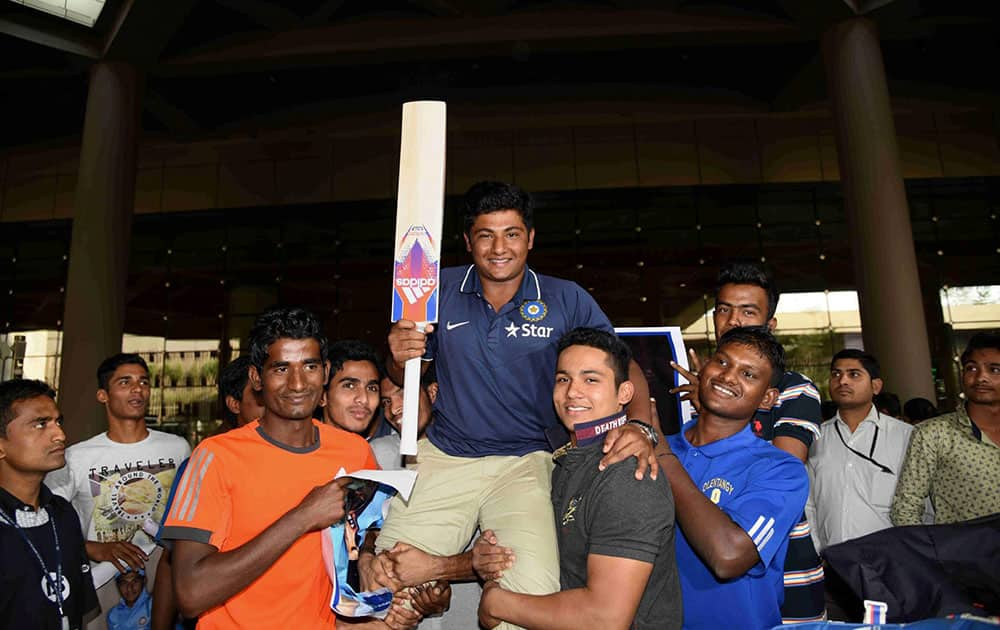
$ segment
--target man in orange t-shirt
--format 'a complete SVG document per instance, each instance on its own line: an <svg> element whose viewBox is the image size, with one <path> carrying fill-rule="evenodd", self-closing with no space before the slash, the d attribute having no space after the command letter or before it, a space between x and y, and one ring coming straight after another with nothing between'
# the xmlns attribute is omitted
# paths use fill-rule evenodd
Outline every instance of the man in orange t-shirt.
<svg viewBox="0 0 1000 630"><path fill-rule="evenodd" d="M192 455L165 523L163 538L174 539L174 586L181 612L190 617L199 616L199 629L242 628L301 628L334 627L336 618L330 607L332 587L321 557L321 531L344 517L343 480L331 481L341 466L348 471L378 467L364 438L323 424L312 418L328 377L327 343L313 314L298 308L273 309L260 316L250 334L250 383L261 395L265 410L261 418L235 430L203 441ZM360 627L386 628L386 623L374 620Z"/></svg>

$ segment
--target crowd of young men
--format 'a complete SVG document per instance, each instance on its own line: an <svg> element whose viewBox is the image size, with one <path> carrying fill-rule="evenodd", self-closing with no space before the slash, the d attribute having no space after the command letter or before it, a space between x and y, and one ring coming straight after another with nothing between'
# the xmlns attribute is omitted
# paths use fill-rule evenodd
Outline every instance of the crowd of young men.
<svg viewBox="0 0 1000 630"><path fill-rule="evenodd" d="M184 440L146 428L150 373L138 355L115 355L99 366L97 400L107 409L108 432L67 449L53 392L43 383L16 380L0 385L0 578L19 587L0 595L0 626L81 628L86 620L146 618L153 628L171 628L179 612L203 628L283 627L434 628L506 628L757 628L825 618L824 571L816 551L897 524L960 521L1000 511L1000 336L977 334L962 357L965 406L914 428L884 414L876 398L883 386L877 358L847 349L834 356L829 375L835 415L822 424L818 389L804 376L785 369L784 351L772 334L779 296L773 279L761 265L739 261L721 268L715 290L716 352L679 371L689 382L672 391L691 402L698 415L675 435L663 436L642 372L591 295L572 282L538 273L526 263L535 235L531 197L515 186L484 181L471 188L463 206L464 239L472 264L441 270L439 325L422 331L405 319L391 328L384 362L368 344L347 339L329 345L315 316L299 308L274 308L259 316L242 355L219 378L227 412L223 428L191 452ZM359 541L356 589L390 588L395 596L386 618L339 619L331 609L332 585L323 562L322 531L345 518L345 482L332 480L337 470L415 468L418 480L409 500L392 499L383 527ZM418 456L402 459L398 439L403 363L422 357ZM139 577L154 576L152 609L136 589Z"/></svg>

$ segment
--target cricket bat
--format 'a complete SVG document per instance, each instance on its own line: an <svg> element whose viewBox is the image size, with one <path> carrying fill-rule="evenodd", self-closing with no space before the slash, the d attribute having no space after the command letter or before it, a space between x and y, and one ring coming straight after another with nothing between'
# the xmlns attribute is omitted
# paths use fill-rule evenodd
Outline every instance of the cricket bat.
<svg viewBox="0 0 1000 630"><path fill-rule="evenodd" d="M438 322L440 260L445 188L446 121L446 103L437 101L404 102L402 113L401 142L394 253L391 321L413 320L421 331L427 324ZM405 363L401 455L416 455L421 359L415 357Z"/></svg>

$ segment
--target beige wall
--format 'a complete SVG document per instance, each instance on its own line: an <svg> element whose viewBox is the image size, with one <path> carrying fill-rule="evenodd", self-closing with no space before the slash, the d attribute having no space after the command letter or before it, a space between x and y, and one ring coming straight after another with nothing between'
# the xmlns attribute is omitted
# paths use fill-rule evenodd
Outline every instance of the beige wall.
<svg viewBox="0 0 1000 630"><path fill-rule="evenodd" d="M513 181L531 191L711 184L835 181L840 177L830 119L818 114L812 117L725 117L653 122L513 129L450 134L448 148L448 193L461 193L473 182L487 177ZM136 189L136 213L147 213L255 206L394 198L398 160L398 135L385 132L367 137L293 130L265 138L168 144L147 143L141 150ZM1000 148L991 112L945 113L905 113L895 116L905 178L1000 176ZM71 218L79 148L21 149L0 155L0 222Z"/></svg>

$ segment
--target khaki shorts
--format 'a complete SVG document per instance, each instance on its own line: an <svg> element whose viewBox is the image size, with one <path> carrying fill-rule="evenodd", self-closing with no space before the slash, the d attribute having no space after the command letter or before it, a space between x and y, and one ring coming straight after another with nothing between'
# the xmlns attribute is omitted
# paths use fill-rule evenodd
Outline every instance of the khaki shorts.
<svg viewBox="0 0 1000 630"><path fill-rule="evenodd" d="M494 530L500 544L514 550L516 561L512 569L505 571L500 583L504 588L519 593L543 595L559 591L558 547L550 495L553 463L551 453L540 451L521 456L487 456L475 458L449 456L424 439L418 443L418 476L409 502L394 496L382 531L376 541L377 552L389 549L397 542L407 542L433 555L446 556L458 554L465 550L477 528Z"/></svg>

